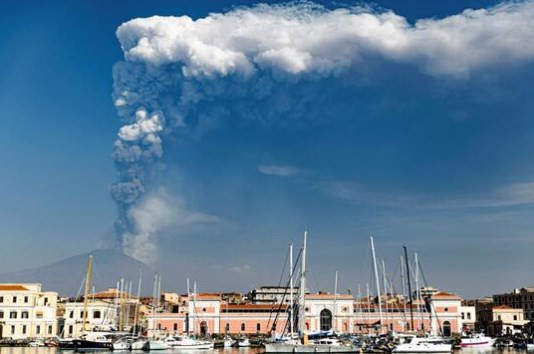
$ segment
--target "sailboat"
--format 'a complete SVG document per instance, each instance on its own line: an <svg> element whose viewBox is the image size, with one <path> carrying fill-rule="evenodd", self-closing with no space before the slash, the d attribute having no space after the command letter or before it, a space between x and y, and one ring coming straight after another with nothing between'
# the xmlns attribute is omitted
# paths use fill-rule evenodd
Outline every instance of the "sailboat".
<svg viewBox="0 0 534 354"><path fill-rule="evenodd" d="M306 352L331 353L353 353L360 352L360 349L351 344L347 344L338 340L335 338L331 338L318 340L309 344L308 335L305 331L305 300L306 278L306 255L307 233L305 230L302 250L301 273L299 291L298 324L298 329L300 341L273 342L265 344L265 353L283 353Z"/></svg>
<svg viewBox="0 0 534 354"><path fill-rule="evenodd" d="M146 340L143 346L143 350L148 351L165 350L170 348L169 344L163 340L157 339L155 333L156 328L155 321L155 315L157 308L159 304L159 299L161 288L161 279L160 275L156 273L154 280L153 302L152 319L153 331L153 335L151 339Z"/></svg>
<svg viewBox="0 0 534 354"><path fill-rule="evenodd" d="M112 349L112 340L103 332L95 332L87 331L88 313L88 308L89 290L91 279L91 274L93 258L91 254L89 257L85 282L84 305L82 324L82 335L78 338L72 340L72 344L75 350L78 351Z"/></svg>

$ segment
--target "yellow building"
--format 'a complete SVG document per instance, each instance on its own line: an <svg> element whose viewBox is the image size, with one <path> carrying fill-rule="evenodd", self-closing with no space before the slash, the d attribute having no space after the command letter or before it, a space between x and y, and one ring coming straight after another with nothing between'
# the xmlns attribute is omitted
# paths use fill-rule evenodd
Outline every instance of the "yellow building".
<svg viewBox="0 0 534 354"><path fill-rule="evenodd" d="M58 293L54 292L43 292L41 289L41 284L34 283L32 284L0 284L0 338L24 339L31 338L44 338L55 337L57 334L57 321L56 314Z"/></svg>

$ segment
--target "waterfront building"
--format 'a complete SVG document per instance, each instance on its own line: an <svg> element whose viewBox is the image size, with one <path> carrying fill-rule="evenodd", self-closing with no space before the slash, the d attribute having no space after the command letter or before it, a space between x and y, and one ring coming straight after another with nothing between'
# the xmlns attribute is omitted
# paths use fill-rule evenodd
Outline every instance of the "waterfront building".
<svg viewBox="0 0 534 354"><path fill-rule="evenodd" d="M462 327L463 325L462 331L466 332L469 331L473 331L475 330L476 320L476 309L475 305L470 302L465 302L465 301L461 303L460 313L461 311Z"/></svg>
<svg viewBox="0 0 534 354"><path fill-rule="evenodd" d="M399 297L391 296L391 301L385 301L380 311L373 298L356 299L350 294L331 294L325 293L307 294L305 300L305 330L309 332L334 330L339 333L385 333L388 329L400 332L413 330L422 332L451 334L461 332L463 325L461 311L461 297L442 291L432 295L411 305L413 317L413 328L410 313L410 305L399 301ZM289 304L257 303L250 303L231 304L223 300L221 294L210 293L192 294L184 306L180 305L178 311L147 314L149 333L161 336L172 333L193 333L204 336L214 334L246 335L280 333L287 333L289 317Z"/></svg>
<svg viewBox="0 0 534 354"><path fill-rule="evenodd" d="M247 294L247 298L250 302L258 304L278 304L283 302L288 304L290 301L290 291L289 287L283 286L263 286L254 289ZM293 288L293 297L294 299L298 298L298 288Z"/></svg>
<svg viewBox="0 0 534 354"><path fill-rule="evenodd" d="M511 335L518 331L522 331L524 327L528 322L523 316L523 309L519 308L515 308L505 305L496 305L492 303L487 304L479 304L477 307L477 329L482 330L490 336Z"/></svg>
<svg viewBox="0 0 534 354"><path fill-rule="evenodd" d="M524 314L524 319L534 321L534 287L525 287L518 289L514 289L509 293L500 294L496 294L492 296L494 303L498 305L505 305L512 308L519 308L523 310Z"/></svg>
<svg viewBox="0 0 534 354"><path fill-rule="evenodd" d="M120 304L115 300L89 299L87 306L87 314L85 326L85 330L89 331L96 330L106 330L117 329L119 325L119 312ZM84 305L83 298L79 300L71 300L60 304L59 332L60 336L66 338L75 338L82 334L84 330Z"/></svg>
<svg viewBox="0 0 534 354"><path fill-rule="evenodd" d="M24 339L31 338L47 338L57 336L57 321L56 314L58 294L56 292L42 291L41 284L35 283L30 284L0 284L0 338Z"/></svg>

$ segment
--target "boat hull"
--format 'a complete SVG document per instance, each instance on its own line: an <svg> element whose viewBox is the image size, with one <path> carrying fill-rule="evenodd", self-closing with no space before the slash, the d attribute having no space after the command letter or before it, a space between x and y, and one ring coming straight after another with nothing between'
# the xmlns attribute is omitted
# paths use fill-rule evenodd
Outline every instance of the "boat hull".
<svg viewBox="0 0 534 354"><path fill-rule="evenodd" d="M171 347L169 345L162 341L156 340L147 340L143 347L143 350L147 351L151 351L164 350L168 349Z"/></svg>
<svg viewBox="0 0 534 354"><path fill-rule="evenodd" d="M101 350L111 350L112 348L112 343L110 342L102 342L92 341L80 339L76 339L72 341L75 351L80 351Z"/></svg>
<svg viewBox="0 0 534 354"><path fill-rule="evenodd" d="M321 345L311 344L305 345L285 343L266 343L265 346L265 353L307 353L311 352L318 353L360 353L360 349L352 346L337 346Z"/></svg>
<svg viewBox="0 0 534 354"><path fill-rule="evenodd" d="M409 344L403 345L402 344L393 349L392 353L448 353L452 352L452 345L448 344L430 345L411 345Z"/></svg>

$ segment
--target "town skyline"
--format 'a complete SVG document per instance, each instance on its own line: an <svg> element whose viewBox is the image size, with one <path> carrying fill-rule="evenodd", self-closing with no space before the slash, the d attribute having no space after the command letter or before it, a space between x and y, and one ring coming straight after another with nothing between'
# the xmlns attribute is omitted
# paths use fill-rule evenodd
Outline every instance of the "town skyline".
<svg viewBox="0 0 534 354"><path fill-rule="evenodd" d="M385 0L344 5L334 1L257 3L243 0L177 2L159 1L55 3L6 1L0 7L0 64L7 72L0 80L0 110L5 129L0 129L0 240L7 251L0 261L0 275L38 268L93 250L117 249L161 272L165 283L185 285L185 278L197 279L200 289L244 289L274 282L280 274L290 242L298 249L304 230L309 230L310 285L317 290L333 290L334 274L338 270L340 290L367 283L371 274L369 236L374 235L378 256L392 275L397 274L403 244L418 254L429 285L471 298L530 284L534 247L534 128L530 88L534 72L533 0L508 2L473 0L452 4L425 4Z"/></svg>

